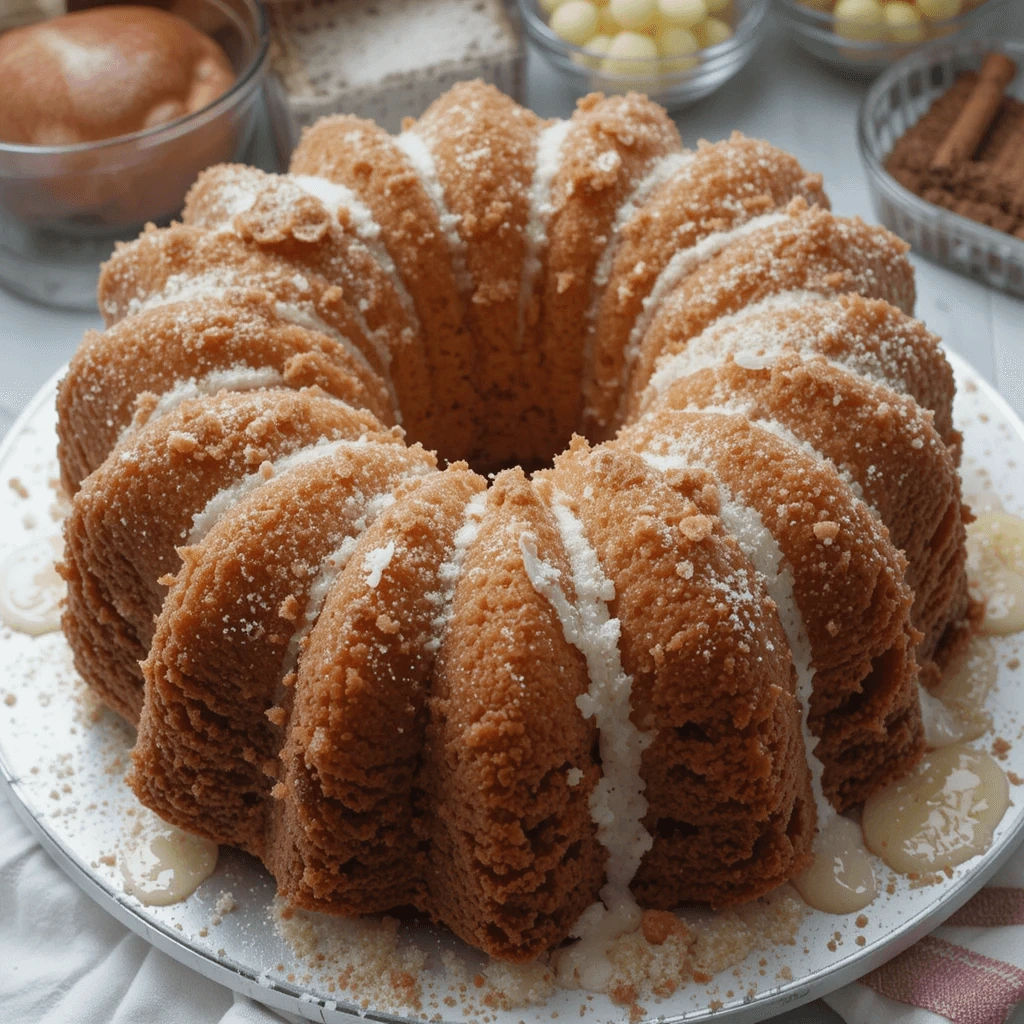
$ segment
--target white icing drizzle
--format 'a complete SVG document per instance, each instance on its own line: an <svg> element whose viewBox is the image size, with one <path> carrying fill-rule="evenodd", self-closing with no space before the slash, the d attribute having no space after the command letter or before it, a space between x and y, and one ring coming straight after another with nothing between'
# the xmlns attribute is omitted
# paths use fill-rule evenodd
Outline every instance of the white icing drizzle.
<svg viewBox="0 0 1024 1024"><path fill-rule="evenodd" d="M876 508L865 499L862 486L853 476L848 466L844 464L837 464L808 441L801 439L782 423L772 418L758 416L751 406L734 397L723 404L694 407L702 413L731 416L739 416L758 428L765 430L812 458L818 463L834 470L843 482L851 491L856 499L868 509L877 520L881 518Z"/></svg>
<svg viewBox="0 0 1024 1024"><path fill-rule="evenodd" d="M625 199L617 211L606 242L596 266L593 281L593 289L596 295L588 314L590 321L596 319L598 308L598 295L608 282L623 230L642 205L658 187L667 182L694 159L694 152L685 150L668 154L656 160L649 170Z"/></svg>
<svg viewBox="0 0 1024 1024"><path fill-rule="evenodd" d="M327 209L337 215L338 209L345 209L354 232L383 271L389 278L414 329L418 330L419 324L414 303L390 254L380 239L382 231L368 206L348 187L319 176L305 175L292 175L288 178L305 192L322 202Z"/></svg>
<svg viewBox="0 0 1024 1024"><path fill-rule="evenodd" d="M169 413L186 401L200 397L216 394L221 391L244 392L284 385L283 375L274 367L254 367L240 363L230 367L213 370L200 377L177 380L170 389L161 394L145 422L149 423ZM134 430L134 424L130 423L121 432L122 437Z"/></svg>
<svg viewBox="0 0 1024 1024"><path fill-rule="evenodd" d="M543 130L537 140L535 169L529 190L529 210L525 232L526 248L521 275L518 303L518 337L521 345L524 335L527 310L532 299L537 278L542 268L541 254L548 245L547 227L554 210L552 202L552 184L561 164L562 147L571 126L570 121L558 121Z"/></svg>
<svg viewBox="0 0 1024 1024"><path fill-rule="evenodd" d="M768 297L716 321L697 336L689 340L682 351L660 358L648 385L642 405L646 408L667 391L676 380L705 368L717 366L723 362L728 354L732 354L737 364L747 369L762 369L772 365L785 347L779 338L755 331L748 322L758 315L776 309L794 308L813 302L826 301L826 295L808 290L787 290Z"/></svg>
<svg viewBox="0 0 1024 1024"><path fill-rule="evenodd" d="M227 511L249 494L269 480L291 470L331 456L346 447L353 448L364 446L367 442L363 441L322 441L304 446L272 463L266 463L257 472L246 475L216 493L201 511L194 514L192 527L187 543L192 545L200 542Z"/></svg>
<svg viewBox="0 0 1024 1024"><path fill-rule="evenodd" d="M468 296L474 289L474 283L466 262L466 244L459 234L460 218L449 210L445 200L443 187L438 176L433 156L424 140L414 131L409 130L402 133L395 138L396 145L403 151L419 178L422 186L435 209L450 252L457 285L461 293Z"/></svg>
<svg viewBox="0 0 1024 1024"><path fill-rule="evenodd" d="M380 583L384 573L390 564L396 549L394 540L390 540L386 545L374 549L366 554L364 558L364 566L366 573L366 585L371 589L375 589Z"/></svg>
<svg viewBox="0 0 1024 1024"><path fill-rule="evenodd" d="M594 990L605 990L613 970L606 954L616 938L639 927L641 913L629 886L653 840L642 822L648 808L641 770L642 756L653 736L638 729L630 719L632 679L623 669L619 651L620 621L610 615L608 604L615 596L614 584L605 574L579 520L569 509L565 495L555 492L550 504L570 566L576 603L569 602L560 583L561 571L540 559L535 535L524 531L519 542L525 571L535 590L549 601L567 638L586 658L589 682L588 691L576 698L583 717L594 718L598 731L603 776L590 796L589 806L599 841L607 849L606 881L600 892L601 902L592 904L579 918L570 933L580 941L562 953L556 966L561 981Z"/></svg>
<svg viewBox="0 0 1024 1024"><path fill-rule="evenodd" d="M801 726L818 816L818 828L822 831L836 814L824 795L822 784L824 766L814 752L817 741L810 730L808 722L814 677L810 644L805 625L795 598L793 575L776 540L756 510L735 497L724 484L718 481L721 503L720 518L727 532L734 536L741 549L764 580L769 596L775 601L781 623L789 644L798 679L797 694L801 707ZM690 452L675 448L670 454L640 453L647 463L662 472L692 468L711 470Z"/></svg>
<svg viewBox="0 0 1024 1024"><path fill-rule="evenodd" d="M591 796L590 806L600 842L609 852L606 887L615 895L629 894L629 885L653 840L641 822L648 809L641 772L641 756L653 737L637 728L630 719L632 679L623 669L619 652L620 622L609 614L608 603L615 598L614 584L604 573L595 550L586 538L581 521L569 510L565 496L556 493L550 505L571 567L576 604L569 603L559 581L560 571L539 558L535 537L527 531L519 538L524 567L534 589L548 600L560 620L566 639L580 650L587 662L589 690L576 699L584 718L594 718L599 732L603 776Z"/></svg>
<svg viewBox="0 0 1024 1024"><path fill-rule="evenodd" d="M830 914L849 914L868 906L877 895L877 885L870 856L865 846L860 824L837 814L826 828L819 830L814 842L814 859L810 866L792 879L793 885L810 907Z"/></svg>
<svg viewBox="0 0 1024 1024"><path fill-rule="evenodd" d="M927 752L911 772L868 798L863 809L862 826L867 846L891 868L904 874L930 872L953 868L989 849L994 833L1010 803L1008 778L996 760L987 752L959 744L953 744Z"/></svg>
<svg viewBox="0 0 1024 1024"><path fill-rule="evenodd" d="M424 644L425 650L435 653L439 650L452 615L452 605L457 584L461 576L462 567L469 549L478 535L487 502L487 490L475 494L467 503L463 523L455 535L451 555L439 568L439 582L442 589L426 594L427 598L439 609L432 622L433 634Z"/></svg>
<svg viewBox="0 0 1024 1024"><path fill-rule="evenodd" d="M322 560L308 592L302 618L290 640L283 665L282 677L286 677L297 665L301 643L313 628L319 618L328 595L357 547L358 540L381 513L395 503L394 492L388 491L368 499L361 493L352 496L350 500L361 506L359 517L352 522L352 533L344 537L338 547ZM399 475L401 479L422 475L430 470L419 462ZM393 541L388 544L393 555L395 545Z"/></svg>
<svg viewBox="0 0 1024 1024"><path fill-rule="evenodd" d="M147 906L166 906L186 900L214 871L218 857L218 846L210 840L189 834L162 820L146 808L139 807L131 820L131 826L118 851L118 860L126 892Z"/></svg>
<svg viewBox="0 0 1024 1024"><path fill-rule="evenodd" d="M694 157L693 152L684 150L666 155L656 160L646 174L631 191L617 211L596 265L591 287L591 298L586 317L587 326L584 344L584 365L592 368L594 361L594 349L596 338L596 323L605 287L609 281L622 234L626 226L653 192L691 163Z"/></svg>
<svg viewBox="0 0 1024 1024"><path fill-rule="evenodd" d="M124 315L134 315L168 304L206 299L223 299L229 288L238 284L233 275L228 271L220 269L197 274L191 274L184 272L171 275L165 280L161 289L144 297L136 296L130 298L124 311ZM108 302L107 311L116 314L120 312L115 302Z"/></svg>
<svg viewBox="0 0 1024 1024"><path fill-rule="evenodd" d="M774 211L751 219L731 229L710 234L688 248L677 250L657 278L650 292L643 300L642 309L630 333L626 348L623 381L628 378L628 372L639 352L642 339L665 299L685 277L694 272L699 265L710 260L733 242L786 220L790 216L784 211Z"/></svg>
<svg viewBox="0 0 1024 1024"><path fill-rule="evenodd" d="M929 748L936 749L954 744L970 738L962 735L962 726L955 711L934 695L919 680L918 687L918 695L926 743Z"/></svg>
<svg viewBox="0 0 1024 1024"><path fill-rule="evenodd" d="M209 188L213 190L219 202L219 207L216 211L208 210L207 213L216 212L222 220L218 226L209 230L216 234L234 234L233 218L241 214L247 212L255 205L258 193L258 187L251 174L246 171L238 176L232 176L226 179L218 176L204 184L204 189Z"/></svg>
<svg viewBox="0 0 1024 1024"><path fill-rule="evenodd" d="M389 276L403 306L416 328L418 324L413 303L385 247L379 243L380 227L373 219L371 211L346 187L320 177L300 175L281 175L272 179L293 186L320 202L337 221L338 210L343 208L348 211L350 224L359 240L384 273ZM221 215L224 219L212 232L216 234L236 234L234 218L254 206L260 193L264 189L262 180L250 178L244 180L216 181L212 186L221 202ZM349 308L364 335L374 346L376 352L383 365L389 365L392 357L385 331L371 331L363 316L364 310L360 304L350 303Z"/></svg>
<svg viewBox="0 0 1024 1024"><path fill-rule="evenodd" d="M317 312L312 302L289 302L277 300L274 307L276 315L286 322L327 335L343 346L353 359L372 372L372 368L363 352L346 336L323 320ZM385 354L382 346L369 335L385 366L390 360L390 353ZM384 378L390 389L390 376L385 372Z"/></svg>
<svg viewBox="0 0 1024 1024"><path fill-rule="evenodd" d="M258 279L248 282L240 281L229 267L199 274L181 273L170 275L159 290L143 298L133 297L127 304L126 315L133 315L173 303L184 303L207 299L223 300L233 289L255 288L263 285ZM320 317L311 301L291 301L277 300L274 307L276 315L283 321L327 335L343 347L354 360L368 370L372 370L366 357L351 340ZM308 290L308 281L300 274L296 274L291 282L299 292Z"/></svg>

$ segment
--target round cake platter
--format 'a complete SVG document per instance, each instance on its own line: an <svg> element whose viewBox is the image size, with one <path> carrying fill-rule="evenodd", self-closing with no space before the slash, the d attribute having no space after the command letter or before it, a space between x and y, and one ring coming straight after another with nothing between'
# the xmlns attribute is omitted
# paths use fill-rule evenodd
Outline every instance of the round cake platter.
<svg viewBox="0 0 1024 1024"><path fill-rule="evenodd" d="M146 814L123 781L133 730L96 704L74 670L61 632L32 636L0 625L0 780L20 817L76 884L126 927L202 975L279 1010L326 1023L361 1017L397 1024L422 1020L457 1023L538 1024L569 1015L589 1022L638 1021L759 1020L827 993L865 974L917 941L965 903L1002 865L1024 837L1024 790L1011 785L1011 803L987 851L928 884L891 873L879 860L874 863L882 894L860 914L833 916L801 907L786 929L782 908L796 905L792 891L745 917L684 914L689 925L717 927L718 943L734 942L735 960L717 974L627 1008L602 995L552 987L541 969L509 973L458 942L446 930L414 922L352 921L289 912L277 903L273 880L256 860L224 847L213 874L182 904L146 907L125 891L117 853L134 823ZM38 545L59 553L61 507L56 483L54 397L59 373L41 390L0 445L0 563L14 551ZM964 436L965 494L993 490L1008 512L1024 515L1024 426L1001 397L962 360L950 354L957 380L956 421ZM1010 780L1024 777L1022 634L996 639L1000 680L988 703L994 729L976 744L988 748L997 737Z"/></svg>

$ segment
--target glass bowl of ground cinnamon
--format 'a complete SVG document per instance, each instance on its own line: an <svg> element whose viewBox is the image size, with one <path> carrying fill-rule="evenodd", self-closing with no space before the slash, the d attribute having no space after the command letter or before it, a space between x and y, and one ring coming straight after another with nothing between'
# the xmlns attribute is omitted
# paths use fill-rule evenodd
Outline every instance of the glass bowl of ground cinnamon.
<svg viewBox="0 0 1024 1024"><path fill-rule="evenodd" d="M774 0L776 10L792 39L804 49L833 66L864 75L873 75L897 62L922 44L941 38L948 42L970 30L974 32L986 31L1019 0Z"/></svg>
<svg viewBox="0 0 1024 1024"><path fill-rule="evenodd" d="M0 85L0 284L26 297L66 308L94 308L99 263L108 257L117 240L133 238L147 222L166 223L180 211L187 190L202 169L214 163L251 159L269 42L266 15L259 0L44 0L26 0L0 12Z"/></svg>
<svg viewBox="0 0 1024 1024"><path fill-rule="evenodd" d="M859 144L876 212L886 226L909 241L919 254L1018 295L1024 295L1024 43L978 39L957 44L937 43L923 48L879 77L865 96L859 116Z"/></svg>

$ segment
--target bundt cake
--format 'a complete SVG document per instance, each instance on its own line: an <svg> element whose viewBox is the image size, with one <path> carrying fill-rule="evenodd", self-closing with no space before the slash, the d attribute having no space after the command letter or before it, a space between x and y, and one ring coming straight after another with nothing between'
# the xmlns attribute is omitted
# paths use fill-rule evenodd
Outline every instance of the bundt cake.
<svg viewBox="0 0 1024 1024"><path fill-rule="evenodd" d="M766 893L808 865L817 826L909 770L924 749L917 681L930 684L969 631L952 375L935 339L912 316L914 280L903 243L882 229L831 214L819 178L770 145L738 136L685 152L666 113L641 96L584 98L570 121L545 122L486 85L458 85L396 138L355 117L329 117L306 132L284 176L231 165L207 170L189 194L181 222L119 247L102 272L98 298L108 329L87 335L59 389L59 461L74 508L66 524L64 627L82 677L138 730L129 782L141 800L169 822L261 857L291 904L346 915L413 908L495 957L524 961L574 935L586 938L634 926L640 908L733 904Z"/></svg>

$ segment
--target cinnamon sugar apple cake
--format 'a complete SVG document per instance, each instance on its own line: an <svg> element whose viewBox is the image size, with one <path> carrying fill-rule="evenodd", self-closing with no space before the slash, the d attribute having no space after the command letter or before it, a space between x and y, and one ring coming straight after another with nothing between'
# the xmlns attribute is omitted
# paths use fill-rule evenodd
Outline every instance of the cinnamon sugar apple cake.
<svg viewBox="0 0 1024 1024"><path fill-rule="evenodd" d="M952 375L935 338L911 317L915 285L903 243L883 229L831 214L820 179L770 144L741 137L685 149L665 112L642 96L584 98L569 121L544 121L487 85L456 86L397 137L353 116L330 117L307 130L284 176L233 165L207 170L189 194L181 222L119 247L102 272L98 300L108 329L86 337L59 389L59 463L74 508L66 524L66 630L79 672L105 703L138 728L129 782L142 802L175 825L259 856L293 905L347 916L414 907L493 956L519 961L647 907L723 906L763 895L809 864L816 827L908 771L924 749L918 694L969 633Z"/></svg>

